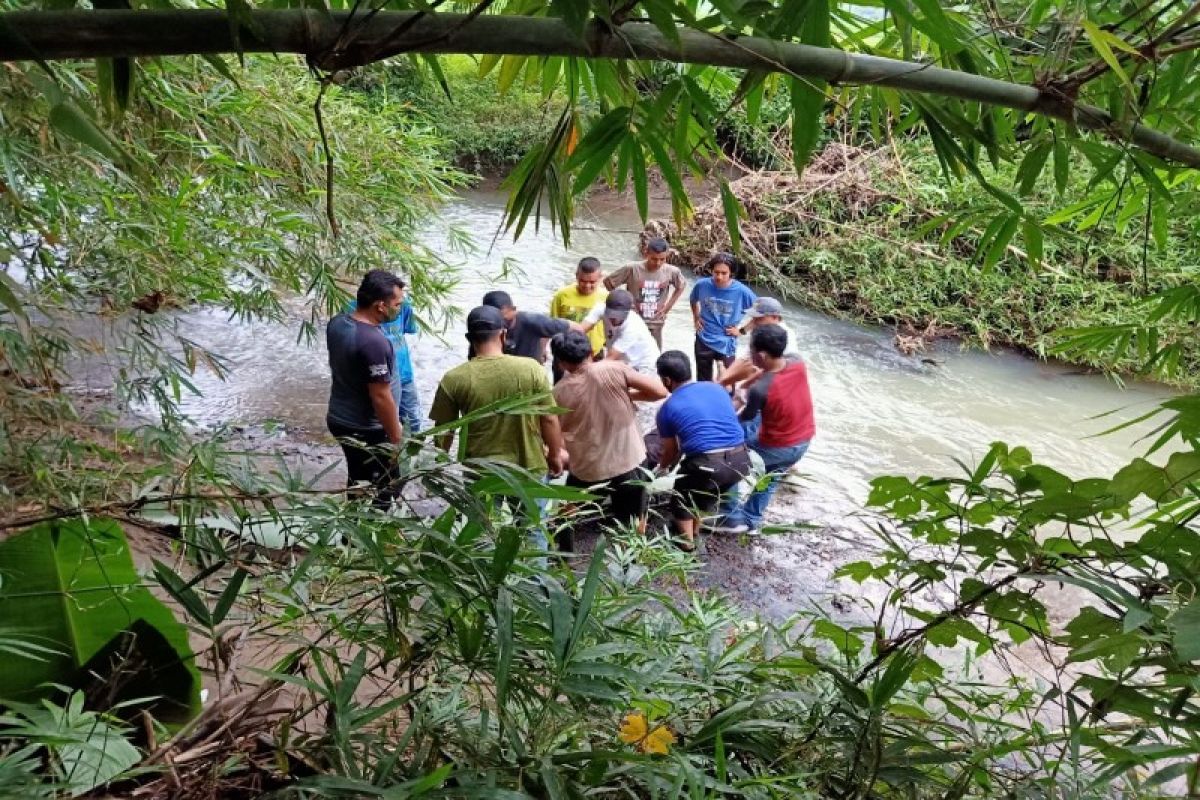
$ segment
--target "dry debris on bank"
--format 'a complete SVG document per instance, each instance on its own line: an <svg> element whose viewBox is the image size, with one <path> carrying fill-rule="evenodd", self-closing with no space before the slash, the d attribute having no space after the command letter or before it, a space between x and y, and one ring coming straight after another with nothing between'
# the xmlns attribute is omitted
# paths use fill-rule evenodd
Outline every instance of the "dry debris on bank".
<svg viewBox="0 0 1200 800"><path fill-rule="evenodd" d="M730 188L744 211L739 224L743 260L753 282L776 287L783 297L795 293L796 281L789 281L778 265L797 242L823 226L861 231L863 235L875 235L859 224L885 204L900 202L900 198L878 187L885 185L880 176L903 173L893 149L884 148L869 150L834 141L812 160L800 176L793 171L752 172L730 183ZM674 262L702 273L711 255L730 248L731 239L719 196L698 207L693 217L681 231L669 222L652 219L642 237L665 235L676 249ZM952 329L932 322L919 328L910 325L896 333L896 347L909 356L924 351L926 343L953 333ZM924 259L945 260L931 247L918 242L895 240L894 245ZM834 206L840 209L837 220L816 212L814 201L820 196L824 207Z"/></svg>
<svg viewBox="0 0 1200 800"><path fill-rule="evenodd" d="M862 219L882 202L895 200L893 196L879 190L874 175L881 170L898 169L891 151L886 149L868 150L835 142L829 144L798 176L794 171L753 172L730 183L730 188L744 211L739 227L745 260L755 278L771 277L777 259L789 250L791 241L804 220L813 218L811 201L818 195L835 195L848 220ZM720 197L701 205L683 231L674 231L673 242L679 250L682 263L693 268L701 268L713 253L729 249L731 241Z"/></svg>

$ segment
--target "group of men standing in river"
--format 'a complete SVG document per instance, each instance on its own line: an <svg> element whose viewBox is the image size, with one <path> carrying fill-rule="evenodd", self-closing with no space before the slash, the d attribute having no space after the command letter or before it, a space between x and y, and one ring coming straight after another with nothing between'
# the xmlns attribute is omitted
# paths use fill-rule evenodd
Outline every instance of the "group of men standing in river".
<svg viewBox="0 0 1200 800"><path fill-rule="evenodd" d="M438 426L471 417L459 430L467 458L504 462L548 478L566 474L566 485L589 489L607 508L607 519L643 531L651 472L666 473L678 466L670 508L675 544L691 551L703 519L721 507L712 530L731 532L757 530L780 478L803 457L815 431L807 373L776 299L759 296L735 277L738 262L726 252L713 256L688 296L694 324L695 380L688 356L680 350L662 351L662 330L668 315L687 287L682 271L668 262L669 244L659 237L644 244L643 259L604 275L597 258L581 259L573 283L554 294L549 315L518 310L507 291L489 291L466 316L467 360L441 377L428 417ZM397 463L385 447L422 428L406 335L417 331L403 281L388 271L373 270L364 277L351 308L331 320L326 330L332 379L327 425L344 449L349 485L369 484L380 507L394 500ZM548 546L541 522L545 509L516 506L540 549ZM762 457L765 474L748 497L739 497L738 485L751 472L751 449ZM634 404L657 404L655 431L643 436ZM525 407L479 416L477 411L522 401ZM547 341L552 358L553 386L544 366ZM454 432L438 436L438 445L449 450ZM559 539L559 549L570 549L569 539ZM567 412L550 413L553 404Z"/></svg>

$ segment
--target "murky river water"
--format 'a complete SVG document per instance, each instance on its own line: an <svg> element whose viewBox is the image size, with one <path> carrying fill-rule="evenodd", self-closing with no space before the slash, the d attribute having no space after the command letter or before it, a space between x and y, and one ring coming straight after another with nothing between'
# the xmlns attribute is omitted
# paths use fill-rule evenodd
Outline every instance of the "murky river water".
<svg viewBox="0 0 1200 800"><path fill-rule="evenodd" d="M819 433L800 467L804 484L791 506L798 519L842 529L846 516L861 508L871 476L883 474L953 474L955 457L971 463L996 439L1029 446L1038 459L1073 476L1101 475L1126 462L1136 450L1134 432L1088 438L1169 396L1169 390L1146 384L1121 388L1102 377L1008 353L961 352L954 344L923 355L939 362L934 366L895 351L890 331L857 326L788 305L785 316L809 365ZM445 208L437 227L426 231L426 243L449 254L447 228L454 225L474 235L479 252L448 258L458 265L460 282L453 299L461 309L473 306L487 289L508 288L521 309L545 311L554 292L572 280L574 265L582 255L596 255L608 267L636 258L638 222L634 211L607 201L581 210L569 249L544 226L539 234L530 230L516 242L498 232L504 199L496 193L471 192ZM187 401L186 409L199 423L254 422L271 417L322 434L329 371L322 341L311 347L297 342L298 325L234 324L217 312L189 313L190 334L229 358L232 369L227 382L202 373L196 381L204 396ZM442 336L422 335L411 343L419 385L427 408L440 375L463 358L459 316ZM665 329L665 346L691 352L692 330L686 302L680 301ZM1092 417L1116 409L1126 410L1098 421ZM499 280L505 264L516 269Z"/></svg>
<svg viewBox="0 0 1200 800"><path fill-rule="evenodd" d="M783 616L816 598L848 589L829 579L836 566L871 552L875 537L859 517L872 477L885 474L954 475L954 458L973 464L995 440L1028 446L1038 460L1075 477L1108 475L1142 450L1133 431L1098 437L1096 433L1145 411L1172 394L1167 388L1138 384L1122 388L1099 376L1005 352L962 351L952 343L925 354L936 366L895 351L890 330L861 327L787 305L785 314L809 366L819 431L791 486L778 494L767 522L802 522L815 527L786 537L765 537L745 546L713 539L702 582L772 615ZM422 335L411 342L418 381L426 410L439 377L464 357L460 312L477 304L485 290L507 288L522 309L545 311L554 291L573 280L574 264L586 254L611 267L635 258L639 223L632 209L616 201L593 202L579 213L571 247L566 249L545 226L539 234L530 230L516 243L499 231L504 197L490 192L473 192L448 205L423 239L456 266L460 282L452 299L459 308L443 335ZM278 420L313 437L323 437L329 374L322 340L310 347L297 341L302 312L298 309L294 324L237 324L214 312L187 312L188 335L226 356L231 370L226 382L203 372L194 381L203 394L185 401L185 410L200 425ZM679 303L664 330L665 346L690 352L693 332L686 303ZM448 228L470 231L479 249L471 255L453 256ZM337 463L335 448L318 448L317 462ZM279 441L281 451L312 456L293 442Z"/></svg>

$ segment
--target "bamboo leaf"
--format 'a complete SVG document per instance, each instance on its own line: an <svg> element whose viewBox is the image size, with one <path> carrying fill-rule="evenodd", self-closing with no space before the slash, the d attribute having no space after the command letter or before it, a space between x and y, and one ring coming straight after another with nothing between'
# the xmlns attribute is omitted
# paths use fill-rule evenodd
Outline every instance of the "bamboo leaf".
<svg viewBox="0 0 1200 800"><path fill-rule="evenodd" d="M1021 163L1016 174L1016 182L1019 195L1023 197L1029 195L1033 190L1044 168L1046 162L1053 148L1053 144L1049 142L1043 142L1030 149Z"/></svg>
<svg viewBox="0 0 1200 800"><path fill-rule="evenodd" d="M497 643L498 651L496 673L496 701L498 709L504 709L507 703L509 684L514 647L513 632L513 613L512 596L509 588L501 587L497 593L495 612Z"/></svg>
<svg viewBox="0 0 1200 800"><path fill-rule="evenodd" d="M607 539L603 535L598 538L592 553L592 557L577 606L575 611L568 648L568 652L574 652L580 641L590 615L597 591L599 586L600 568L604 561L604 555L607 545Z"/></svg>
<svg viewBox="0 0 1200 800"><path fill-rule="evenodd" d="M1056 192L1061 196L1066 190L1069 178L1070 162L1068 144L1064 138L1056 136L1054 143L1054 176Z"/></svg>
<svg viewBox="0 0 1200 800"><path fill-rule="evenodd" d="M249 573L243 568L238 568L221 594L212 612L212 625L218 625L224 621L236 600Z"/></svg>
<svg viewBox="0 0 1200 800"><path fill-rule="evenodd" d="M984 258L982 268L984 272L990 271L999 261L1003 256L1020 222L1020 217L1013 215L1006 215L998 219L999 224L992 233Z"/></svg>
<svg viewBox="0 0 1200 800"><path fill-rule="evenodd" d="M1080 21L1086 36L1096 52L1105 62L1126 88L1131 96L1135 96L1136 92L1130 80L1113 51L1112 47L1117 46L1121 49L1136 51L1129 47L1117 37L1100 28L1096 24L1085 18Z"/></svg>
<svg viewBox="0 0 1200 800"><path fill-rule="evenodd" d="M123 154L106 133L98 127L91 117L86 114L69 98L51 108L49 115L49 121L52 127L60 133L94 150L114 164L119 166L125 163L126 159Z"/></svg>
<svg viewBox="0 0 1200 800"><path fill-rule="evenodd" d="M640 219L645 223L648 218L648 180L644 155L640 143L634 136L626 138L625 145L630 149L630 161L631 173L636 203Z"/></svg>
<svg viewBox="0 0 1200 800"><path fill-rule="evenodd" d="M825 100L825 82L818 79L791 78L789 82L792 111L791 139L794 167L798 173L802 171L817 145L823 126L823 112Z"/></svg>
<svg viewBox="0 0 1200 800"><path fill-rule="evenodd" d="M202 624L212 628L213 622L212 615L203 601L191 586L179 576L168 566L157 560L153 560L155 574L163 588L178 602L185 608L192 617Z"/></svg>
<svg viewBox="0 0 1200 800"><path fill-rule="evenodd" d="M519 75L521 70L525 65L527 60L526 56L507 55L502 58L501 65L497 80L497 88L500 94L506 93Z"/></svg>
<svg viewBox="0 0 1200 800"><path fill-rule="evenodd" d="M640 4L648 16L650 21L669 42L678 44L680 40L679 30L676 23L676 15L679 9L669 0L641 0Z"/></svg>
<svg viewBox="0 0 1200 800"><path fill-rule="evenodd" d="M552 15L562 18L576 35L583 35L590 10L588 0L550 0L550 11Z"/></svg>
<svg viewBox="0 0 1200 800"><path fill-rule="evenodd" d="M1041 227L1034 222L1026 221L1023 224L1023 236L1030 265L1036 269L1042 266L1043 259L1044 237Z"/></svg>
<svg viewBox="0 0 1200 800"><path fill-rule="evenodd" d="M720 189L723 209L732 247L735 254L741 254L741 241L739 220L743 212L737 199L726 180L722 179L720 183Z"/></svg>

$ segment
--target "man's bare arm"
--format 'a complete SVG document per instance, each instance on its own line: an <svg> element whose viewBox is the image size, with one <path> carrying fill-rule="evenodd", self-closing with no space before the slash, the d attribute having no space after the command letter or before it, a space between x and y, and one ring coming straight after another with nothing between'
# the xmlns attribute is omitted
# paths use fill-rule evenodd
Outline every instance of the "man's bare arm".
<svg viewBox="0 0 1200 800"><path fill-rule="evenodd" d="M664 319L682 295L686 287L681 284L675 288L673 293L663 306L658 315L660 319Z"/></svg>
<svg viewBox="0 0 1200 800"><path fill-rule="evenodd" d="M680 451L677 437L663 437L661 440L661 451L658 464L658 469L662 471L666 471L672 468L680 458Z"/></svg>
<svg viewBox="0 0 1200 800"><path fill-rule="evenodd" d="M719 384L727 388L732 388L739 382L755 377L759 372L758 368L754 366L750 360L745 358L739 358L730 367L723 371L718 381Z"/></svg>
<svg viewBox="0 0 1200 800"><path fill-rule="evenodd" d="M643 374L631 369L627 373L627 385L630 391L630 398L635 401L654 402L665 399L669 393L661 381L657 377Z"/></svg>
<svg viewBox="0 0 1200 800"><path fill-rule="evenodd" d="M542 439L548 450L547 459L549 470L552 475L560 474L565 467L563 458L564 448L564 442L558 417L552 413L539 417L539 425Z"/></svg>
<svg viewBox="0 0 1200 800"><path fill-rule="evenodd" d="M398 409L391 391L390 383L373 382L368 384L368 392L376 417L380 420L389 441L394 444L398 444L402 441L403 435Z"/></svg>

